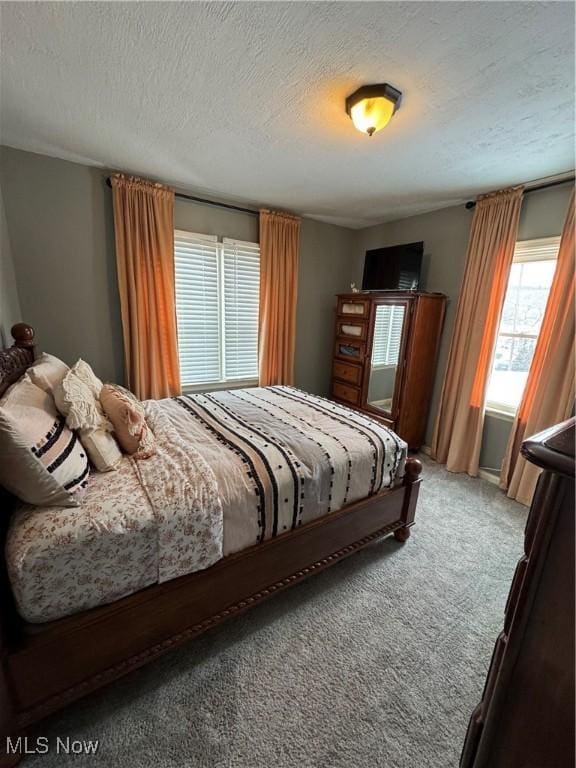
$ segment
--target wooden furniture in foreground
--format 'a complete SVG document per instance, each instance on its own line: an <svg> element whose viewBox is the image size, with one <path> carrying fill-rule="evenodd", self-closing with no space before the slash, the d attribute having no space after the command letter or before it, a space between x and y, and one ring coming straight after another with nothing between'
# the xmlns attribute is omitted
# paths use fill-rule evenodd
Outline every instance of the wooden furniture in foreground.
<svg viewBox="0 0 576 768"><path fill-rule="evenodd" d="M539 479L525 530L524 555L518 563L507 602L503 629L496 643L481 702L472 713L460 762L461 768L570 768L574 766L574 683L575 625L574 594L574 492L574 435L575 419L571 419L524 442L522 448L524 457L544 470Z"/></svg>
<svg viewBox="0 0 576 768"><path fill-rule="evenodd" d="M407 291L386 291L375 293L338 294L331 391L332 399L362 411L389 427L402 437L414 451L423 444L447 297L441 294Z"/></svg>
<svg viewBox="0 0 576 768"><path fill-rule="evenodd" d="M153 586L113 603L39 626L27 624L16 613L3 559L0 560L0 765L15 765L21 755L6 752L7 737L22 735L27 727L69 703L143 665L149 661L310 575L316 573L382 537L393 533L399 541L406 541L413 525L420 480L421 464L417 459L407 458L405 480L399 485L259 545L225 558L209 569ZM27 369L33 358L33 330L21 323L13 329L15 347L0 353L0 394ZM2 551L10 514L5 502L0 517L0 543Z"/></svg>

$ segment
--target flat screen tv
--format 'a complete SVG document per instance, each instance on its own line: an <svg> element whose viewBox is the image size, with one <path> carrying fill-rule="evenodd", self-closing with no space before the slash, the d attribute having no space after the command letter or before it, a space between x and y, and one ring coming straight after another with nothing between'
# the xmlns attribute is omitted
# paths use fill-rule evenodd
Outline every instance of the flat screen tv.
<svg viewBox="0 0 576 768"><path fill-rule="evenodd" d="M424 242L417 242L366 251L362 289L366 291L395 290L415 290L419 289L421 266L424 247Z"/></svg>

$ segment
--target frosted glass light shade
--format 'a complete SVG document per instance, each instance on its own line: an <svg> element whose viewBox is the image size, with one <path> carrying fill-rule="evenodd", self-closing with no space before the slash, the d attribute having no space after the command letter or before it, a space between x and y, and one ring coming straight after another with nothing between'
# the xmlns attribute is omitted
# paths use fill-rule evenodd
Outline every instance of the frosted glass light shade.
<svg viewBox="0 0 576 768"><path fill-rule="evenodd" d="M377 85L363 86L346 99L346 110L358 130L371 136L386 126L399 106L402 93L388 84Z"/></svg>

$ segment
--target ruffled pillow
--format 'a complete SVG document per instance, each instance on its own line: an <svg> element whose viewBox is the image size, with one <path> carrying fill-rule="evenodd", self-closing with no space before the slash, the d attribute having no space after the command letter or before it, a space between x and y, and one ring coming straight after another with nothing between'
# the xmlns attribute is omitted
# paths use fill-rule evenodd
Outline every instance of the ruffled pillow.
<svg viewBox="0 0 576 768"><path fill-rule="evenodd" d="M86 385L90 390L96 399L98 399L103 385L102 381L98 378L89 364L80 358L74 365L71 370L74 376Z"/></svg>
<svg viewBox="0 0 576 768"><path fill-rule="evenodd" d="M129 391L119 385L105 384L102 388L100 394L100 401L108 419L112 422L115 436L123 450L134 458L139 459L148 458L156 453L155 440L153 433L146 421L144 408L141 402Z"/></svg>
<svg viewBox="0 0 576 768"><path fill-rule="evenodd" d="M80 439L96 469L100 471L108 471L116 469L122 455L112 434L113 425L106 417L99 400L102 383L85 361L79 360L68 372L54 392L55 401L59 411L65 416L67 425L72 429L78 429Z"/></svg>
<svg viewBox="0 0 576 768"><path fill-rule="evenodd" d="M107 421L99 401L99 395L103 384L93 372L89 364L82 360L79 361L71 368L54 391L54 397L58 409L66 418L67 425L72 429L106 429L112 432L112 425Z"/></svg>

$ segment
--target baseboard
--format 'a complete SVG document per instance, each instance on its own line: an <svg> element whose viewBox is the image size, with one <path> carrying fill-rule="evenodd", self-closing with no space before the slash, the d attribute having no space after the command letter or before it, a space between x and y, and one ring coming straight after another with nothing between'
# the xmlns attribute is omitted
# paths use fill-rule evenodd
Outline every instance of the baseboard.
<svg viewBox="0 0 576 768"><path fill-rule="evenodd" d="M499 474L497 471L493 471L486 469L480 468L478 472L478 477L491 483L499 486ZM431 446L427 445L423 445L420 449L420 452L427 456L431 457Z"/></svg>
<svg viewBox="0 0 576 768"><path fill-rule="evenodd" d="M485 469L480 468L478 472L478 477L491 483L499 486L499 474L493 472Z"/></svg>

